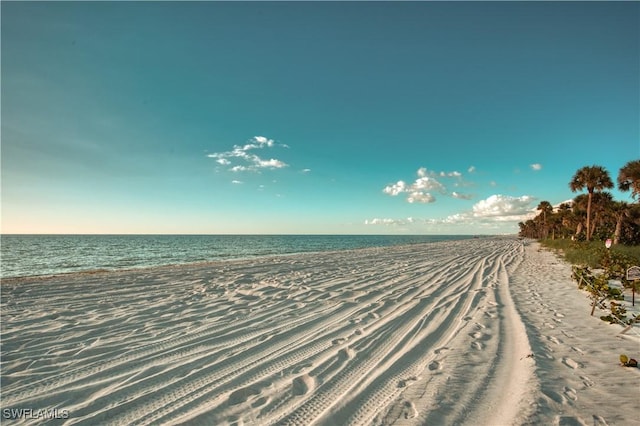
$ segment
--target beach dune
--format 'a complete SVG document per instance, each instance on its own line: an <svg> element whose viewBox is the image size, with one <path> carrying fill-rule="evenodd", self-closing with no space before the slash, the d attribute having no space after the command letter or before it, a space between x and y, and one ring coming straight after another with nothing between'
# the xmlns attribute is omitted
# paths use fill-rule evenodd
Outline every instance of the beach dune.
<svg viewBox="0 0 640 426"><path fill-rule="evenodd" d="M539 247L512 237L494 237L435 243L292 255L127 271L2 280L2 423L12 416L15 424L38 424L49 414L51 424L171 424L252 425L289 424L350 425L393 424L397 425L632 424L637 421L637 395L640 371L617 365L620 352L636 358L640 351L636 328L622 337L616 327L589 316L588 300L570 279L570 267Z"/></svg>

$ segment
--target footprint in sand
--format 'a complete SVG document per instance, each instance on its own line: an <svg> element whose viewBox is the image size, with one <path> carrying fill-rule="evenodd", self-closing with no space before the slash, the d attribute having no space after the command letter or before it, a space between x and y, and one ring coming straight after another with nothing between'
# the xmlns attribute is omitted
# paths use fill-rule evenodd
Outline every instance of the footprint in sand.
<svg viewBox="0 0 640 426"><path fill-rule="evenodd" d="M440 362L436 361L434 361L430 363L428 367L430 371L438 370L442 368Z"/></svg>
<svg viewBox="0 0 640 426"><path fill-rule="evenodd" d="M566 332L567 331L561 330L562 334L563 334L567 337L569 338L573 338L575 337L571 334Z"/></svg>
<svg viewBox="0 0 640 426"><path fill-rule="evenodd" d="M608 426L608 424L605 419L601 416L595 415L593 415L593 425L596 426Z"/></svg>
<svg viewBox="0 0 640 426"><path fill-rule="evenodd" d="M295 378L292 383L292 391L294 395L303 395L310 392L315 386L315 381L312 377L307 374L303 375Z"/></svg>
<svg viewBox="0 0 640 426"><path fill-rule="evenodd" d="M546 345L544 348L545 350L540 351L541 356L543 356L547 359L552 360L556 359L555 358L552 354L553 351L548 347Z"/></svg>
<svg viewBox="0 0 640 426"><path fill-rule="evenodd" d="M261 397L253 403L251 404L252 408L255 408L260 407L267 404L270 400L270 398L265 397Z"/></svg>
<svg viewBox="0 0 640 426"><path fill-rule="evenodd" d="M583 379L583 385L584 383L585 387L590 387L594 386L594 382L587 376L579 376L582 381Z"/></svg>
<svg viewBox="0 0 640 426"><path fill-rule="evenodd" d="M576 390L570 387L565 386L563 390L564 395L569 399L573 401L577 401L577 399L578 399Z"/></svg>
<svg viewBox="0 0 640 426"><path fill-rule="evenodd" d="M475 339L481 339L483 337L483 333L478 331L470 333L469 332L469 336Z"/></svg>
<svg viewBox="0 0 640 426"><path fill-rule="evenodd" d="M575 347L572 346L571 349L576 352L580 354L580 355L584 355L584 354L583 350L579 349L581 348Z"/></svg>
<svg viewBox="0 0 640 426"><path fill-rule="evenodd" d="M567 400L565 396L558 393L554 391L548 390L547 391L543 390L543 392L548 398L557 403L562 405L566 405L567 404Z"/></svg>
<svg viewBox="0 0 640 426"><path fill-rule="evenodd" d="M418 412L416 408L414 403L410 401L405 401L404 404L403 411L403 415L402 415L404 419L410 419L415 418L418 414Z"/></svg>
<svg viewBox="0 0 640 426"><path fill-rule="evenodd" d="M413 376L406 379L400 379L397 385L398 388L403 388L409 386L414 382L418 380L418 377L414 376Z"/></svg>
<svg viewBox="0 0 640 426"><path fill-rule="evenodd" d="M556 344L561 344L562 342L562 341L553 336L547 336L547 340L548 340Z"/></svg>
<svg viewBox="0 0 640 426"><path fill-rule="evenodd" d="M587 426L587 422L586 424L581 418L573 416L556 416L555 420L554 425L561 426Z"/></svg>
<svg viewBox="0 0 640 426"><path fill-rule="evenodd" d="M565 356L562 360L562 363L566 365L568 367L573 369L577 369L581 367L580 366L579 363L570 358L566 357Z"/></svg>
<svg viewBox="0 0 640 426"><path fill-rule="evenodd" d="M442 348L438 348L434 350L434 352L436 355L441 353L443 351L449 350L449 348L447 347L440 347Z"/></svg>
<svg viewBox="0 0 640 426"><path fill-rule="evenodd" d="M229 395L228 402L229 405L237 405L246 401L252 396L260 394L262 390L262 386L255 384L257 385L252 385L248 387L236 390Z"/></svg>

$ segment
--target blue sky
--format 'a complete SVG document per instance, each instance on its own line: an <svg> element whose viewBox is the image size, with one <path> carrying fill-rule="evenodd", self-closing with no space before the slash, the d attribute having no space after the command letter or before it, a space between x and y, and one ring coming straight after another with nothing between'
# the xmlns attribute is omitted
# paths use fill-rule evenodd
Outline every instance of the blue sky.
<svg viewBox="0 0 640 426"><path fill-rule="evenodd" d="M2 2L2 233L377 233L486 234L518 232L517 223L529 217L541 200L558 203L574 197L567 184L577 169L594 164L606 167L614 181L621 166L640 157L640 2L402 2L278 2L121 3L117 2L22 3ZM629 193L612 192L616 199L631 201Z"/></svg>

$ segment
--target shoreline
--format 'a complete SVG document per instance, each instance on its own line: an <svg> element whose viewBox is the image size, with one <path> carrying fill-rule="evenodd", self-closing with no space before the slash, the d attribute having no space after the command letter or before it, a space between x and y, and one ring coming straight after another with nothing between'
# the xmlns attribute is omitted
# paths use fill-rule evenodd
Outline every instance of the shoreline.
<svg viewBox="0 0 640 426"><path fill-rule="evenodd" d="M354 252L368 250L376 250L396 248L405 248L450 242L451 241L465 241L476 238L471 236L465 238L450 240L441 240L430 242L421 242L391 245L385 246L375 246L356 248L349 248L329 250L305 251L286 253L279 253L255 255L244 257L230 257L218 259L195 261L190 261L183 263L173 263L125 268L115 268L113 269L103 268L38 275L9 276L0 278L0 286L5 284L10 285L22 282L48 280L58 278L73 278L77 275L79 277L90 275L120 273L153 272L154 269L183 269L187 272L191 269L198 269L206 267L215 267L221 264L236 262L248 262L265 259L277 259L281 257L286 258L298 256L310 256L326 254L347 254ZM486 238L493 239L514 238L518 238L513 236L483 236L479 239Z"/></svg>
<svg viewBox="0 0 640 426"><path fill-rule="evenodd" d="M637 359L640 340L616 337L614 327L589 316L576 285L570 281L570 266L532 244L509 236L384 247L283 255L101 273L19 278L2 286L2 408L54 408L68 411L67 424L183 422L230 424L316 423L321 424L496 424L592 424L629 424L636 415L631 391L638 383L640 371L617 366L619 350ZM575 332L586 324L591 332ZM32 424L26 418L15 424Z"/></svg>
<svg viewBox="0 0 640 426"><path fill-rule="evenodd" d="M33 270L16 275L16 260L11 248L3 247L3 266L1 280L10 279L50 277L59 275L106 272L129 271L159 267L178 267L236 260L248 260L268 256L286 256L371 248L423 244L446 241L455 241L481 237L467 235L291 235L125 235L16 235L4 235L10 238L43 239L41 250L30 253L28 249L16 245L15 250L26 251L26 256L32 256L26 263L32 263ZM85 265L69 249L69 244L61 245L51 242L59 238L63 241L70 238L79 240L74 243L84 245L83 252L98 250L103 258ZM58 265L39 272L42 262L47 263L46 249L52 253L59 252L63 254L64 262L59 258L54 261ZM113 244L115 239L122 246L116 247L123 254L116 256L105 252L100 243ZM190 254L178 255L170 254L167 243L176 243L179 250L193 250ZM146 246L137 244L139 239L148 239ZM238 237L240 241L228 241ZM8 269L12 275L4 275ZM69 266L69 262L78 264ZM396 240L390 243L387 239ZM132 247L127 245L136 242ZM310 249L308 242L314 247ZM158 259L166 259L160 263ZM254 241L259 247L253 246ZM40 260L34 263L36 257ZM87 242L84 238L92 239ZM159 244L158 239L164 240Z"/></svg>

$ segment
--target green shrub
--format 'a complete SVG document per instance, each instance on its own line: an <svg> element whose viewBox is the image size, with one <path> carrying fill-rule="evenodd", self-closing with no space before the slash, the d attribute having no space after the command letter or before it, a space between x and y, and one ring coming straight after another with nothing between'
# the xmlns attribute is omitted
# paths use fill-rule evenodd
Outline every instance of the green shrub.
<svg viewBox="0 0 640 426"><path fill-rule="evenodd" d="M542 240L541 244L546 247L560 252L564 259L572 264L572 278L577 281L579 288L589 291L592 302L591 316L594 314L595 307L599 305L604 308L603 301L613 299L610 303L610 314L599 318L612 323L627 323L638 319L626 320L626 308L613 300L624 300L623 292L617 288L608 285L610 279L620 280L624 288L630 288L634 283L626 280L626 272L631 266L640 265L640 246L625 246L617 245L607 249L602 241L580 242L566 240ZM593 273L589 268L602 268L604 272L597 274Z"/></svg>
<svg viewBox="0 0 640 426"><path fill-rule="evenodd" d="M611 324L617 323L618 324L622 323L623 324L629 324L626 315L626 308L615 301L611 301L610 308L611 313L608 315L599 317L604 321L608 321Z"/></svg>
<svg viewBox="0 0 640 426"><path fill-rule="evenodd" d="M587 265L593 268L603 268L608 261L618 265L618 269L627 269L631 266L636 265L640 266L640 246L614 245L608 250L602 241L581 242L568 239L558 239L556 240L547 239L539 241L543 246L556 251L568 262L575 265Z"/></svg>

